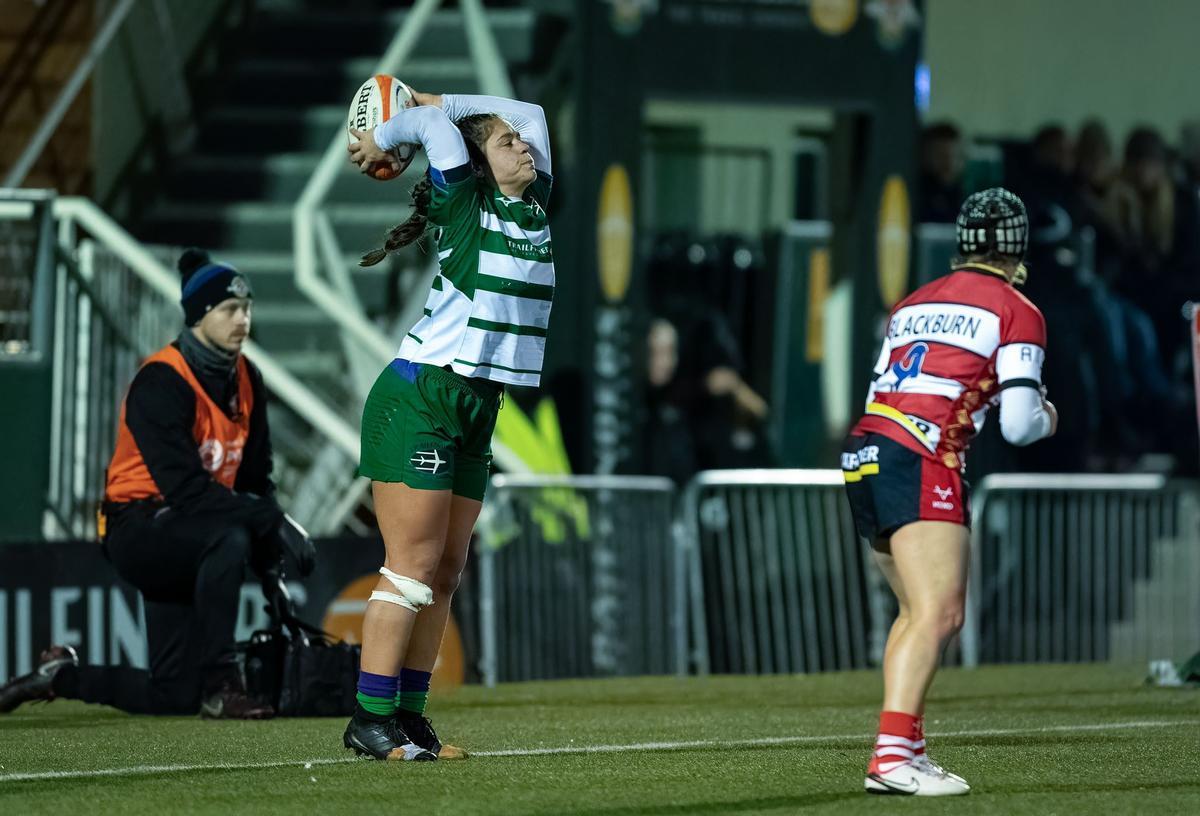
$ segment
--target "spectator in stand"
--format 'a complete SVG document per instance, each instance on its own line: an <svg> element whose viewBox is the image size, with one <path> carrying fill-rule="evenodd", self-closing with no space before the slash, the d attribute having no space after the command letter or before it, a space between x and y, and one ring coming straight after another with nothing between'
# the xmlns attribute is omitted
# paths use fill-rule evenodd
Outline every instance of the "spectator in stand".
<svg viewBox="0 0 1200 816"><path fill-rule="evenodd" d="M1030 225L1029 268L1038 270L1030 277L1026 292L1041 308L1055 310L1055 300L1067 311L1078 308L1081 283L1077 276L1076 239L1076 217L1080 208L1072 172L1075 162L1071 139L1059 124L1047 124L1036 133L1022 163L1018 158L1009 181L1026 204ZM1062 315L1060 325L1074 325L1074 319ZM1073 430L1081 430L1082 424L1077 418L1070 424ZM1059 383L1062 392L1073 391L1072 387ZM1067 358L1075 356L1069 353L1060 356Z"/></svg>
<svg viewBox="0 0 1200 816"><path fill-rule="evenodd" d="M1073 171L1075 164L1074 146L1069 134L1061 124L1052 123L1043 126L1034 136L1032 144L1034 162L1045 171L1051 172L1058 180L1065 181Z"/></svg>
<svg viewBox="0 0 1200 816"><path fill-rule="evenodd" d="M1114 290L1113 285L1120 278L1125 259L1130 249L1121 221L1121 211L1129 205L1121 200L1132 195L1128 187L1119 183L1109 132L1100 121L1092 118L1081 127L1076 143L1076 197L1078 204L1077 227L1093 229L1094 238L1093 265L1096 278L1088 283L1088 295L1100 315L1102 330L1096 337L1102 355L1113 362L1100 393L1101 425L1098 436L1103 470L1128 468L1137 455L1156 445L1151 435L1147 435L1139 418L1171 399L1169 383L1160 358L1154 328L1147 314Z"/></svg>
<svg viewBox="0 0 1200 816"><path fill-rule="evenodd" d="M711 241L702 242L683 234L661 235L650 264L650 306L677 330L678 382L672 389L678 388L687 411L698 469L714 469L770 466L775 461L764 434L768 405L749 383L743 347L729 320L719 285L728 272L720 267L720 253Z"/></svg>
<svg viewBox="0 0 1200 816"><path fill-rule="evenodd" d="M1101 322L1080 269L1075 216L1078 209L1073 177L1074 157L1072 140L1063 127L1052 123L1041 127L1026 150L1015 153L1011 181L1027 207L1030 229L1027 263L1031 271L1024 291L1046 315L1049 344L1056 353L1048 355L1042 374L1046 386L1060 396L1057 406L1064 420L1062 432L1043 444L1014 451L1021 468L1038 471L1057 471L1065 461L1075 461L1082 470L1093 460L1103 416L1116 412L1116 405L1104 406L1102 402L1108 394L1098 387L1097 371L1106 355Z"/></svg>
<svg viewBox="0 0 1200 816"><path fill-rule="evenodd" d="M1169 371L1187 368L1180 356L1186 353L1187 334L1181 311L1186 301L1200 298L1197 276L1200 271L1200 202L1195 194L1176 184L1171 177L1168 150L1159 133L1150 127L1139 127L1130 134L1126 143L1122 181L1127 193L1121 197L1120 218L1130 249L1119 285L1124 294L1151 317Z"/></svg>
<svg viewBox="0 0 1200 816"><path fill-rule="evenodd" d="M920 142L920 195L919 220L923 223L954 223L964 194L965 150L961 134L957 127L947 120L930 125L923 130Z"/></svg>
<svg viewBox="0 0 1200 816"><path fill-rule="evenodd" d="M1118 168L1115 162L1111 139L1105 126L1098 119L1090 119L1081 127L1076 142L1075 188L1080 226L1090 226L1095 232L1095 272L1102 280L1111 283L1119 277L1122 259L1127 250L1121 225L1119 197L1126 188L1117 184Z"/></svg>
<svg viewBox="0 0 1200 816"><path fill-rule="evenodd" d="M1192 120L1184 124L1181 130L1181 148L1180 152L1182 181L1185 189L1190 190L1196 197L1200 199L1200 120Z"/></svg>
<svg viewBox="0 0 1200 816"><path fill-rule="evenodd" d="M725 317L717 310L693 300L684 312L675 312L676 324L682 326L679 348L679 377L687 396L688 416L699 469L717 469L771 466L773 458L766 443L764 430L768 409L767 402L743 379L744 363L740 346Z"/></svg>
<svg viewBox="0 0 1200 816"><path fill-rule="evenodd" d="M651 322L647 338L647 408L646 439L647 473L666 476L682 487L699 469L696 448L689 419L690 396L683 378L679 376L679 336L674 324L663 318L655 318Z"/></svg>
<svg viewBox="0 0 1200 816"><path fill-rule="evenodd" d="M1062 267L1057 258L1057 249L1069 240L1075 226L1074 219L1079 209L1072 175L1075 165L1074 146L1066 130L1059 124L1049 124L1042 127L1033 138L1027 171L1020 184L1021 194L1028 208L1031 225L1031 267L1037 263L1043 266L1040 283L1050 283L1057 280L1059 273L1071 271L1060 268L1052 278L1046 278L1044 266L1048 261Z"/></svg>

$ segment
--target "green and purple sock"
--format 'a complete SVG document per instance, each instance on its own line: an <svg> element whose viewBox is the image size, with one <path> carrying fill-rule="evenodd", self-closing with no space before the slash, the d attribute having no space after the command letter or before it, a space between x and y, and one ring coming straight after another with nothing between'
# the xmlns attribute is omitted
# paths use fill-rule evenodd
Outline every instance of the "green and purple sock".
<svg viewBox="0 0 1200 816"><path fill-rule="evenodd" d="M397 707L397 699L398 677L373 674L365 671L360 671L356 695L359 708L376 719L381 718L389 718L394 715Z"/></svg>
<svg viewBox="0 0 1200 816"><path fill-rule="evenodd" d="M398 709L423 715L427 705L432 672L428 672L406 668L402 668L399 678L399 683L395 698L395 704Z"/></svg>

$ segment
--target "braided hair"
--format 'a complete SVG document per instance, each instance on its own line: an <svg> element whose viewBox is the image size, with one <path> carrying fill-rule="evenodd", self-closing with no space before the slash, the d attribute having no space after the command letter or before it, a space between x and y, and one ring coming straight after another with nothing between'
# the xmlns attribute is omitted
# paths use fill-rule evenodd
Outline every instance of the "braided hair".
<svg viewBox="0 0 1200 816"><path fill-rule="evenodd" d="M359 265L365 267L377 264L386 258L388 254L423 238L428 229L428 211L431 201L432 181L428 173L412 188L411 193L413 212L405 221L395 226L388 232L382 247L369 251L362 256ZM498 118L493 114L473 114L454 122L462 135L476 176L495 182L485 156L484 147Z"/></svg>

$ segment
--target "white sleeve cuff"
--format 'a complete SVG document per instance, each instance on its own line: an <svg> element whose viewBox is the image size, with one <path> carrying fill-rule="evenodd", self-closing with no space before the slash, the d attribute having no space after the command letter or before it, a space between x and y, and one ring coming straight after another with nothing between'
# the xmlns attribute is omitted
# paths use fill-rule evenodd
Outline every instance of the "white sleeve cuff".
<svg viewBox="0 0 1200 816"><path fill-rule="evenodd" d="M390 150L401 144L418 143L424 148L430 165L440 170L448 170L469 163L470 157L461 135L442 109L432 106L420 106L401 111L375 129L373 135L377 146L383 150Z"/></svg>

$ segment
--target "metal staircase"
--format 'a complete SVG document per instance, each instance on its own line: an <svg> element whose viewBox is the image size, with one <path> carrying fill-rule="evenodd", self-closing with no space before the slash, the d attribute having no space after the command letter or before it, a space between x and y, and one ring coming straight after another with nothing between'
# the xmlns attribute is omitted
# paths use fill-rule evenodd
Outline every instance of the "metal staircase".
<svg viewBox="0 0 1200 816"><path fill-rule="evenodd" d="M316 168L332 135L344 127L346 107L355 88L368 76L411 10L384 10L386 3L353 3L348 10L332 10L327 3L283 2L260 3L247 26L235 34L246 44L229 50L246 56L225 72L218 103L198 112L200 136L192 153L181 159L166 181L163 198L148 208L134 232L148 244L203 245L249 274L256 288L256 336L266 349L280 356L292 371L332 397L340 396L345 368L333 328L295 287L292 251L292 207ZM416 173L390 184L370 182L347 164L327 197L326 208L345 254L344 262L368 315L385 319L388 279L407 268L425 266L426 258L414 249L388 264L364 270L356 266L360 253L377 245L385 231L408 215L408 192ZM460 9L435 11L402 73L404 80L425 91L478 92ZM502 55L509 63L528 60L535 13L521 9L495 9L486 13Z"/></svg>

